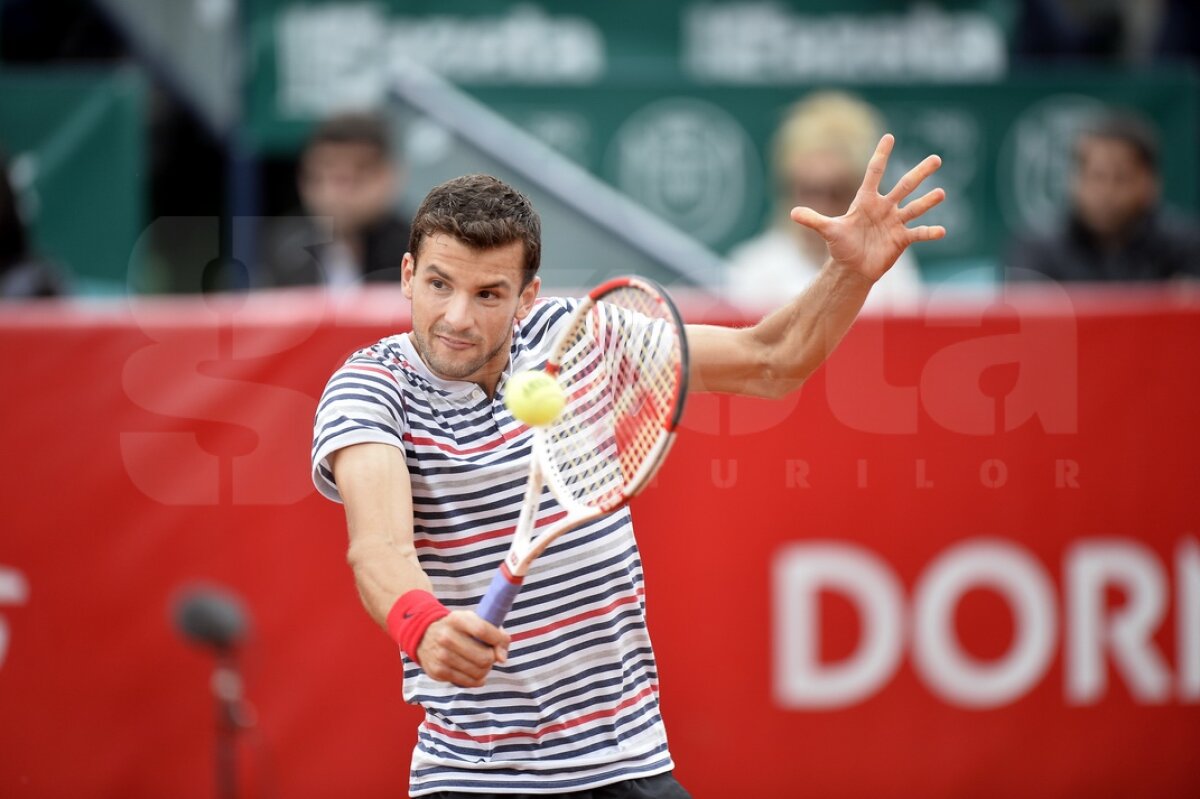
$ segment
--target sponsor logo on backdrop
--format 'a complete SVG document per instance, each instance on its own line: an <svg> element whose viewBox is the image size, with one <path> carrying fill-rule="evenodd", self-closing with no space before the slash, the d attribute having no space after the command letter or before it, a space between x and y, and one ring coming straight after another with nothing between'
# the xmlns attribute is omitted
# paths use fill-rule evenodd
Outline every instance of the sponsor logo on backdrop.
<svg viewBox="0 0 1200 799"><path fill-rule="evenodd" d="M687 9L683 21L683 63L692 77L704 81L749 84L807 81L830 81L888 83L916 81L961 82L999 79L1007 69L1007 41L999 21L981 10L947 11L919 3L901 13L837 14L808 14L773 3L697 4Z"/></svg>
<svg viewBox="0 0 1200 799"><path fill-rule="evenodd" d="M421 16L390 16L374 4L339 4L332 6L293 6L280 15L276 26L279 110L286 116L319 116L339 109L377 106L386 93L389 69L403 71L406 64L415 62L454 82L577 85L600 81L607 67L605 36L596 23L580 16L551 15L537 5L519 4L490 15L470 16L439 13Z"/></svg>
<svg viewBox="0 0 1200 799"><path fill-rule="evenodd" d="M511 6L497 14L475 17L442 14L391 18L387 43L393 56L420 63L452 81L533 84L586 84L601 80L607 67L606 44L603 32L595 22L584 17L564 14L549 14L540 6L524 3Z"/></svg>
<svg viewBox="0 0 1200 799"><path fill-rule="evenodd" d="M1067 204L1073 157L1073 144L1079 130L1105 108L1101 102L1083 95L1055 95L1042 100L1021 114L1006 133L997 159L997 183L1002 213L1010 229L1020 231L1045 231L1060 219Z"/></svg>
<svg viewBox="0 0 1200 799"><path fill-rule="evenodd" d="M386 8L369 2L328 5L293 5L277 19L279 104L284 114L314 114L379 97L389 63L417 62L456 82L578 85L601 82L610 68L605 23L580 15L550 12L540 4L516 3L490 14L438 13L389 16ZM1008 69L1006 33L1000 20L983 10L946 10L922 3L897 13L807 13L776 3L745 3L695 3L682 8L680 20L679 66L685 76L704 82L758 84L828 81L885 83L914 81L961 82L999 79ZM651 31L662 49L674 49L674 31Z"/></svg>
<svg viewBox="0 0 1200 799"><path fill-rule="evenodd" d="M949 705L975 709L999 708L1021 700L1046 679L1057 654L1061 654L1064 703L1075 706L1096 705L1115 693L1127 694L1137 705L1200 704L1200 544L1187 535L1178 541L1170 566L1144 543L1124 536L1075 540L1051 569L1017 542L994 538L971 538L948 547L924 566L907 596L895 571L883 558L863 546L839 541L795 543L776 553L773 564L773 690L778 705L791 709L835 709L853 706L884 692L907 653L917 676L930 693ZM992 592L1003 601L1012 620L1012 636L1002 654L985 660L971 653L960 639L955 615L965 595L978 589ZM860 621L858 641L849 655L832 662L821 657L821 595L831 593L848 599ZM1105 597L1116 590L1125 600L1114 607Z"/></svg>
<svg viewBox="0 0 1200 799"><path fill-rule="evenodd" d="M21 572L11 567L0 566L0 608L24 606L28 601L29 593L29 586L27 580ZM11 634L5 617L0 614L0 666L2 666L6 658L11 641Z"/></svg>
<svg viewBox="0 0 1200 799"><path fill-rule="evenodd" d="M618 188L661 218L708 244L718 241L738 226L751 196L757 199L761 191L760 168L756 151L740 123L722 108L704 101L684 98L668 98L643 107L622 124L609 147L608 170Z"/></svg>
<svg viewBox="0 0 1200 799"><path fill-rule="evenodd" d="M280 115L297 117L320 116L346 108L370 108L379 104L386 90L386 65L382 56L387 28L385 17L377 6L366 4L340 4L335 6L295 6L282 13L276 22L278 86L276 100Z"/></svg>

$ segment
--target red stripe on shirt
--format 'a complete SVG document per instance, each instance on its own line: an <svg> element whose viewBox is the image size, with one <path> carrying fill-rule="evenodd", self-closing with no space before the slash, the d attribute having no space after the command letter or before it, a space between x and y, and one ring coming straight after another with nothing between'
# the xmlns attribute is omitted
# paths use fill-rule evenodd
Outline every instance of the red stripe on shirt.
<svg viewBox="0 0 1200 799"><path fill-rule="evenodd" d="M545 634L561 628L592 618L604 615L611 612L621 606L638 601L640 595L626 595L619 598L601 608L596 608L555 622L547 625L513 634L511 638L514 642Z"/></svg>
<svg viewBox="0 0 1200 799"><path fill-rule="evenodd" d="M382 375L395 382L396 380L395 375L390 371L384 368L358 364L349 364L342 368L348 370L366 372Z"/></svg>
<svg viewBox="0 0 1200 799"><path fill-rule="evenodd" d="M492 450L503 444L524 434L528 429L527 425L521 424L506 432L501 432L500 436L487 443L473 447L459 448L453 445L441 442L429 437L421 437L413 436L409 431L403 434L404 440L417 446L432 446L444 452L456 455L465 455L476 454Z"/></svg>
<svg viewBox="0 0 1200 799"><path fill-rule="evenodd" d="M637 703L656 692L654 686L647 686L636 694L624 700L612 708L596 711L567 721L555 723L533 731L516 731L480 736L475 736L465 731L447 729L426 720L422 726L439 735L460 740L468 740L484 744L521 738L539 740L546 735L567 730L600 719L615 716L621 711Z"/></svg>
<svg viewBox="0 0 1200 799"><path fill-rule="evenodd" d="M479 533L469 537L446 540L434 540L424 536L419 536L414 539L416 546L437 549L447 549L472 545L481 542L510 535L515 532L515 526L506 526L506 527ZM567 515L567 511L560 511L538 520L535 524L535 529L557 522Z"/></svg>

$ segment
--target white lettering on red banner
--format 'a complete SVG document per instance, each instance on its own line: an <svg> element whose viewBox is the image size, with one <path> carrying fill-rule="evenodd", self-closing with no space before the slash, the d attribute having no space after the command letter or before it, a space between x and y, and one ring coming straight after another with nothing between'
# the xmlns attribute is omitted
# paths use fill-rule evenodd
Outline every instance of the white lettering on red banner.
<svg viewBox="0 0 1200 799"><path fill-rule="evenodd" d="M1137 704L1200 703L1200 544L1185 536L1175 551L1175 675L1156 638L1162 641L1172 582L1157 554L1145 545L1128 538L1081 539L1065 552L1058 587L1042 563L1018 543L995 538L971 538L946 549L917 575L910 604L896 574L884 559L860 545L828 541L791 544L778 552L773 563L774 696L781 706L793 709L837 709L864 702L885 689L909 648L915 673L933 695L952 705L978 709L998 708L1018 701L1045 679L1061 639L1065 702L1072 705L1096 705L1112 692L1111 673ZM986 660L969 653L960 640L954 621L964 595L975 589L989 589L1002 599L1013 620L1012 638L1003 654ZM821 658L820 592L833 592L847 599L860 620L861 632L853 653L832 663ZM1125 600L1110 608L1106 594L1117 591Z"/></svg>
<svg viewBox="0 0 1200 799"><path fill-rule="evenodd" d="M28 581L20 571L9 567L0 566L0 607L7 606L18 606L23 605L28 601L29 591ZM0 666L2 666L6 657L11 637L7 623L3 616L0 616Z"/></svg>

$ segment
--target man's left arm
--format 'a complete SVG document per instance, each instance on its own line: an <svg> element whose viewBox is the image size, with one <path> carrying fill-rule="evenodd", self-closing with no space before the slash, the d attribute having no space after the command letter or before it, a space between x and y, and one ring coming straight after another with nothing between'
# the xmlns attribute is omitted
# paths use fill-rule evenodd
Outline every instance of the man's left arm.
<svg viewBox="0 0 1200 799"><path fill-rule="evenodd" d="M800 296L751 327L741 329L689 324L687 331L691 359L690 380L694 390L779 398L800 386L837 346L857 316L872 286L912 242L940 239L946 234L943 226L908 226L945 198L944 190L937 188L902 206L903 202L941 165L940 158L931 155L907 173L888 194L880 194L880 185L895 139L889 134L882 138L868 165L862 185L846 214L830 218L803 206L792 209L791 216L795 222L816 230L826 241L830 256L817 277Z"/></svg>

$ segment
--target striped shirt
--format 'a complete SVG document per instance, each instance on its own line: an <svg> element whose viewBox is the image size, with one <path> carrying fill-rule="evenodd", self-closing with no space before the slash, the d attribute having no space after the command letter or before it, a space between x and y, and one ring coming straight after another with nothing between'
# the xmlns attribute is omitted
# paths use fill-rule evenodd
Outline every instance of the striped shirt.
<svg viewBox="0 0 1200 799"><path fill-rule="evenodd" d="M483 688L462 688L432 679L403 654L404 697L426 709L412 761L410 795L417 796L436 791L549 793L579 790L670 771L673 767L659 710L657 670L645 622L643 572L627 509L586 524L555 541L533 565L504 625L513 640L507 663L493 667ZM451 609L475 609L507 550L522 502L532 444L531 430L511 417L502 399L509 374L543 366L575 301L542 299L524 320L515 324L509 364L492 399L474 383L444 380L429 372L406 334L389 337L352 355L328 382L316 415L312 462L314 483L326 497L341 501L327 459L336 449L364 442L386 443L403 449L412 484L414 539L420 562L440 600ZM538 526L560 519L564 512L548 491L543 493Z"/></svg>

